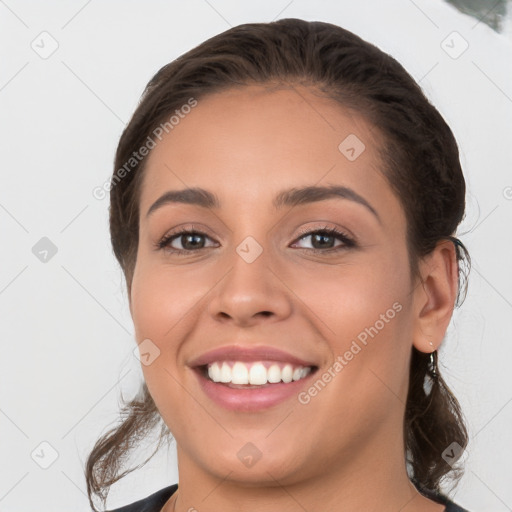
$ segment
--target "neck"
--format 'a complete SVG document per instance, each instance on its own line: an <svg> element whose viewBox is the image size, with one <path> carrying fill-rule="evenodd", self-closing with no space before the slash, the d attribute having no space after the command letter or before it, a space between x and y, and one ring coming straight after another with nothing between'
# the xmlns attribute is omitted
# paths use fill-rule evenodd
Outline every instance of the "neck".
<svg viewBox="0 0 512 512"><path fill-rule="evenodd" d="M266 481L257 486L253 483L249 484L229 478L229 473L223 478L201 471L186 458L179 465L180 482L178 491L165 506L162 512L219 512L237 512L242 509L246 512L305 512L322 512L326 510L345 512L367 511L390 512L440 512L444 510L444 506L436 504L419 494L409 479L405 468L403 447L388 443L386 453L375 451L375 447L370 445L350 464L340 464L336 467L328 466L325 473L284 484L271 476L272 471L266 472Z"/></svg>

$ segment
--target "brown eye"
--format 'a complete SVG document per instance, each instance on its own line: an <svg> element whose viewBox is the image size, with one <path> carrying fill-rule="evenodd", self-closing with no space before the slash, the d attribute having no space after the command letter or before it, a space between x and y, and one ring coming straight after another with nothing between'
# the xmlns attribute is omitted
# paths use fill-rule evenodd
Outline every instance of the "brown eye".
<svg viewBox="0 0 512 512"><path fill-rule="evenodd" d="M311 234L311 239L313 247L318 249L327 248L332 248L336 240L334 236L332 235L319 233Z"/></svg>
<svg viewBox="0 0 512 512"><path fill-rule="evenodd" d="M298 241L292 245L304 249L310 249L314 251L323 251L343 249L355 246L355 242L344 233L335 229L329 228L318 230L302 233ZM306 245L299 245L301 241L305 244L307 239L310 239L311 248Z"/></svg>
<svg viewBox="0 0 512 512"><path fill-rule="evenodd" d="M182 249L191 250L202 248L205 244L204 237L199 234L196 233L192 234L187 234L181 235L174 240L180 240L181 247Z"/></svg>
<svg viewBox="0 0 512 512"><path fill-rule="evenodd" d="M205 248L211 247L215 246L213 242L207 245L208 241L212 239L202 232L188 230L184 230L177 233L165 236L158 244L158 249L165 249L166 251L180 253L191 252Z"/></svg>

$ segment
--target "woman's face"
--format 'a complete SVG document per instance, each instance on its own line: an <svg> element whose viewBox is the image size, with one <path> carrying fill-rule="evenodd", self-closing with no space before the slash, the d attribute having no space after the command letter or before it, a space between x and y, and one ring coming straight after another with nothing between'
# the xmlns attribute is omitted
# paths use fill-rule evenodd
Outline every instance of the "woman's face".
<svg viewBox="0 0 512 512"><path fill-rule="evenodd" d="M141 346L144 375L152 397L176 441L181 475L187 471L256 484L262 482L291 483L339 470L371 458L401 455L403 412L407 392L409 360L413 335L412 287L406 243L406 220L400 204L383 175L377 150L381 141L378 132L355 114L305 88L269 90L257 85L205 97L158 142L148 158L140 199L140 237L130 300L137 341ZM180 234L184 229L197 234Z"/></svg>

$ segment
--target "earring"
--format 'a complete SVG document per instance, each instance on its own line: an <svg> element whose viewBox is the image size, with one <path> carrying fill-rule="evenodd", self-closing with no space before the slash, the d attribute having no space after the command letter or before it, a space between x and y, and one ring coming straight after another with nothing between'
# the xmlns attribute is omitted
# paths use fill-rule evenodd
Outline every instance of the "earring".
<svg viewBox="0 0 512 512"><path fill-rule="evenodd" d="M437 363L437 351L431 341L429 341L429 343L433 350L430 354L430 369L432 377L435 378L438 376Z"/></svg>
<svg viewBox="0 0 512 512"><path fill-rule="evenodd" d="M437 363L437 352L435 349L434 351L430 353L430 364L431 374L433 378L437 378L438 374Z"/></svg>

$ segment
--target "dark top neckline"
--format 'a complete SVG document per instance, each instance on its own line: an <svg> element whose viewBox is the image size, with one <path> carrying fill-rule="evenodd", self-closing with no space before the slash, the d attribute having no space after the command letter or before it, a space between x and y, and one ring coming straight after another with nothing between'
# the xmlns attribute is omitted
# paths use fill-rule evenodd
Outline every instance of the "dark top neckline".
<svg viewBox="0 0 512 512"><path fill-rule="evenodd" d="M159 490L143 499L137 501L123 507L105 512L161 512L161 510L170 497L175 493L178 488L178 484L174 484ZM462 508L443 495L435 492L423 489L418 489L419 492L428 498L438 503L446 506L445 512L468 512L467 510Z"/></svg>

